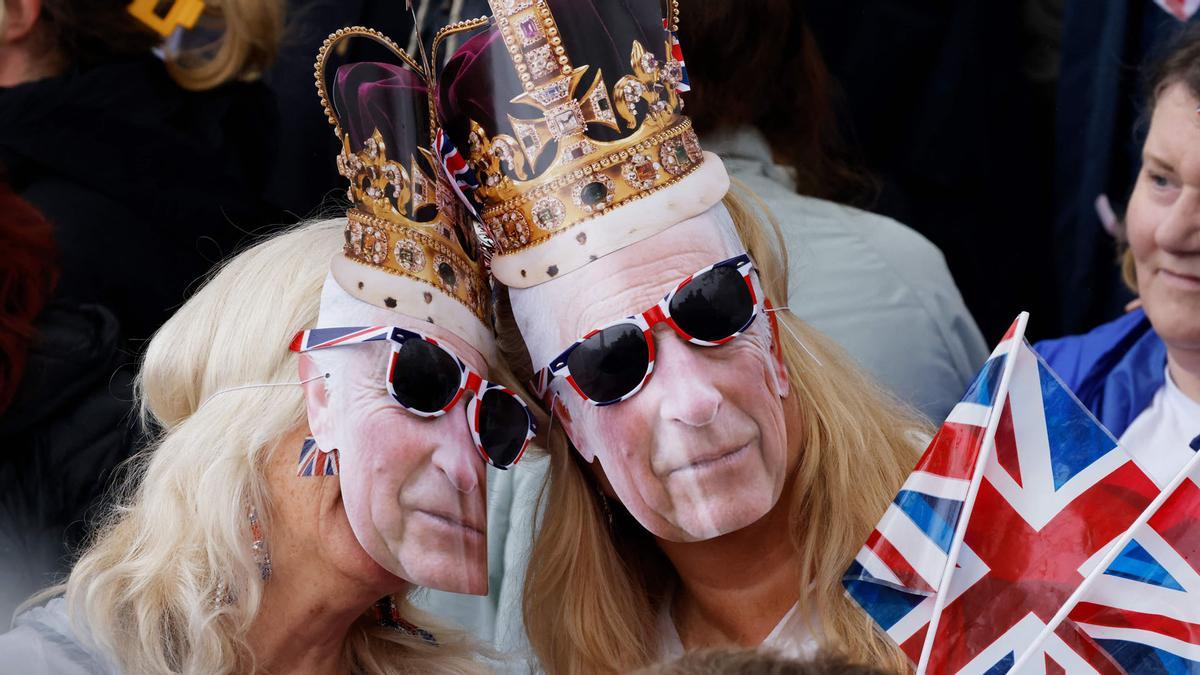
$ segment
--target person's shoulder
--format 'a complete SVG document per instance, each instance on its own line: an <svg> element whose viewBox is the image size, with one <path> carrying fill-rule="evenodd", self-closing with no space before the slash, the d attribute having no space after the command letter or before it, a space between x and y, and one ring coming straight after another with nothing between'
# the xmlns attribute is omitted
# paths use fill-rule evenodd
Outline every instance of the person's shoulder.
<svg viewBox="0 0 1200 675"><path fill-rule="evenodd" d="M878 254L892 262L911 265L915 271L932 262L944 266L944 258L940 249L917 231L890 217L832 201L791 193L786 195L772 195L764 199L784 229L785 237L802 239L818 234L822 231L835 231L845 236L851 236L867 245Z"/></svg>
<svg viewBox="0 0 1200 675"><path fill-rule="evenodd" d="M926 298L954 299L954 304L960 302L956 285L942 251L919 232L892 218L843 204L796 194L789 203L790 217L780 222L789 248L802 252L818 250L844 260L844 264L858 268L877 268L892 288L896 284Z"/></svg>
<svg viewBox="0 0 1200 675"><path fill-rule="evenodd" d="M100 657L77 636L66 611L66 602L61 598L54 598L43 606L31 608L16 618L13 629L0 637L0 664L14 672L31 675L118 675L119 671L105 659Z"/></svg>
<svg viewBox="0 0 1200 675"><path fill-rule="evenodd" d="M1034 345L1034 349L1070 386L1074 386L1110 355L1117 352L1125 353L1131 345L1153 331L1143 310L1139 308L1113 320L1100 325L1086 333L1041 341Z"/></svg>
<svg viewBox="0 0 1200 675"><path fill-rule="evenodd" d="M815 198L800 196L807 211L815 215L834 220L870 243L885 257L924 263L932 260L944 266L944 258L940 248L914 229L890 217L847 205Z"/></svg>

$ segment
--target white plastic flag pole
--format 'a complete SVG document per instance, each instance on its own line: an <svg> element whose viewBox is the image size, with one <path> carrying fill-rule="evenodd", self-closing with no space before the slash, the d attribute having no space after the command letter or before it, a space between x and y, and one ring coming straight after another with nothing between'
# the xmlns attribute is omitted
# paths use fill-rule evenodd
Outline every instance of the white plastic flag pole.
<svg viewBox="0 0 1200 675"><path fill-rule="evenodd" d="M1128 545L1135 535L1137 530L1146 524L1184 481L1200 468L1200 451L1198 451L1146 508L1133 523L1110 547L1104 557L1089 573L1059 609L1017 661L1009 672L1016 674L1037 653L1043 644L1075 607L1088 591L1105 572L1113 561Z"/></svg>
<svg viewBox="0 0 1200 675"><path fill-rule="evenodd" d="M926 633L915 675L925 675L939 622L950 593L950 584L961 550L966 531L987 463L994 449L994 439L1008 394L1009 385L1019 349L1023 346L1025 329L1029 318L1028 312L1022 312L1018 317L997 389L984 438L972 475L971 482L957 523L945 566L938 586L932 615Z"/></svg>

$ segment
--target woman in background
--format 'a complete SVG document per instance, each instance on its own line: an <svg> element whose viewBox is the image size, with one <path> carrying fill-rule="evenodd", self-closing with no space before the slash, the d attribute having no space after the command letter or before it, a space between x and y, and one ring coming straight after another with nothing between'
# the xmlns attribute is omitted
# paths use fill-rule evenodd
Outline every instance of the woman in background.
<svg viewBox="0 0 1200 675"><path fill-rule="evenodd" d="M902 400L939 424L955 405L989 352L939 249L919 233L899 222L855 207L869 208L870 181L854 170L840 142L834 102L837 90L808 25L802 3L785 0L681 0L680 41L691 79L691 90L682 96L705 148L721 157L731 177L745 184L761 199L769 217L778 220L789 255L788 307L847 351L861 367ZM772 29L761 30L767 16Z"/></svg>
<svg viewBox="0 0 1200 675"><path fill-rule="evenodd" d="M0 411L0 587L0 622L6 627L17 600L58 580L87 530L87 516L98 504L114 468L132 453L137 440L131 404L132 365L152 334L185 299L188 288L253 230L282 219L260 196L273 151L271 96L256 78L274 54L282 33L283 0L225 0L210 2L196 29L169 41L129 12L129 0L19 0L0 3L0 165L14 194L45 220L56 251L57 284L35 322L39 329L28 344L36 367L13 373L2 388L13 390L14 407ZM190 50L176 46L202 38L210 41ZM5 209L0 218L17 216Z"/></svg>
<svg viewBox="0 0 1200 675"><path fill-rule="evenodd" d="M275 55L283 29L283 0L223 0L209 3L196 28L169 41L128 11L128 0L24 0L6 3L0 22L0 164L6 168L13 188L51 221L61 254L62 274L56 298L106 306L117 317L128 348L135 351L184 299L186 289L237 244L249 230L280 221L278 212L259 197L274 150L272 98L263 84L254 81ZM175 45L208 40L189 50Z"/></svg>
<svg viewBox="0 0 1200 675"><path fill-rule="evenodd" d="M1126 283L1139 295L1141 307L1084 335L1043 342L1036 347L1080 399L1119 440L1161 488L1167 484L1200 447L1200 111L1200 27L1187 30L1150 77L1150 123L1139 171L1125 216L1124 237L1127 243L1121 262Z"/></svg>
<svg viewBox="0 0 1200 675"><path fill-rule="evenodd" d="M287 348L297 332L316 326L331 257L343 248L345 220L312 224L267 240L229 261L157 334L148 347L138 386L145 421L162 429L151 448L134 463L129 483L63 586L50 592L66 594L18 617L15 630L0 638L0 664L26 674L323 673L471 672L476 670L465 639L413 611L404 597L415 586L384 568L364 549L346 514L346 476L337 474L336 458L322 456L310 472L296 462L310 435L303 388L296 385L299 356ZM454 438L461 460L483 464L465 438L465 421L460 410L433 423L396 409L389 440L414 443L417 435L433 433ZM330 383L364 372L379 376L377 353L348 346L328 377ZM374 376L367 382L386 414L396 406ZM462 434L448 434L441 420L463 427ZM447 330L437 336L457 344Z"/></svg>

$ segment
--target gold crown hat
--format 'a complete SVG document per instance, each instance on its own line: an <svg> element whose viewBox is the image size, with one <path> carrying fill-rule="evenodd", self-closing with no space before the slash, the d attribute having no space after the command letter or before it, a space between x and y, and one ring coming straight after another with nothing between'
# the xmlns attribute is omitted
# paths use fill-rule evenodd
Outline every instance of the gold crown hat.
<svg viewBox="0 0 1200 675"><path fill-rule="evenodd" d="M680 92L686 89L686 70L673 33L677 23L677 1L665 20L659 0L488 0L495 16L450 26L437 35L434 54L448 38L474 32L449 59L439 75L438 113L444 132L465 161L471 200L493 245L491 273L509 287L530 287L573 271L591 261L642 240L709 209L726 194L730 181L717 155L702 150L690 120L683 115Z"/></svg>
<svg viewBox="0 0 1200 675"><path fill-rule="evenodd" d="M319 96L341 146L337 161L339 173L350 181L347 195L352 205L347 214L344 251L331 261L331 273L345 292L362 301L448 328L492 361L496 353L489 317L490 290L475 236L461 202L433 155L433 142L437 132L425 69L387 37L372 29L349 26L329 35L319 51L315 69ZM356 61L338 66L331 82L327 76L328 62L341 43L357 36L381 44L395 61Z"/></svg>

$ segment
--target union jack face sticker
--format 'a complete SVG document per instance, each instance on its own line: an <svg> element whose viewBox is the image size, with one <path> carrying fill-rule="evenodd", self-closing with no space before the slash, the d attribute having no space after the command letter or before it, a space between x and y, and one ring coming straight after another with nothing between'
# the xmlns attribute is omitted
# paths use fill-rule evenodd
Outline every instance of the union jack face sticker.
<svg viewBox="0 0 1200 675"><path fill-rule="evenodd" d="M339 467L337 451L333 450L327 452L319 448L314 438L310 436L304 440L301 449L297 475L301 477L324 476L335 476L339 474Z"/></svg>

